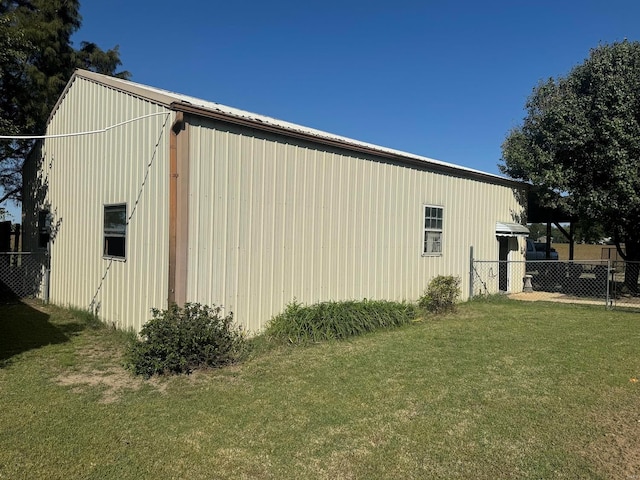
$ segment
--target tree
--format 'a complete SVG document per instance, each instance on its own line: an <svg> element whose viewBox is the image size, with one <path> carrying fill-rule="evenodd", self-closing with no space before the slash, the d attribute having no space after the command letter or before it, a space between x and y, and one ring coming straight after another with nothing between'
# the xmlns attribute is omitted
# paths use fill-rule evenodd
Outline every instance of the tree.
<svg viewBox="0 0 640 480"><path fill-rule="evenodd" d="M538 239L546 238L547 234L547 225L542 223L533 223L528 226L529 230L529 238L533 240L534 242L538 242ZM567 239L557 227L553 226L551 228L551 241L555 243L567 243Z"/></svg>
<svg viewBox="0 0 640 480"><path fill-rule="evenodd" d="M574 224L574 229L573 238L575 242L584 243L589 243L593 244L602 241L606 236L600 224L588 219L583 218ZM533 223L528 226L530 232L528 237L536 241L540 238L547 236L547 225L542 223ZM551 226L551 238L554 243L568 243L569 240L558 227Z"/></svg>
<svg viewBox="0 0 640 480"><path fill-rule="evenodd" d="M6 10L4 1L0 5L0 133L7 135L18 135L24 119L17 113L19 102L24 101L24 95L20 93L20 86L22 65L26 64L29 50L34 49L26 37L23 27L16 21L16 11ZM6 193L18 191L20 183L15 181L19 176L21 165L20 161L15 158L18 146L15 142L0 142L0 185Z"/></svg>
<svg viewBox="0 0 640 480"><path fill-rule="evenodd" d="M541 82L534 89L526 104L527 113L522 125L512 130L507 136L502 146L503 158L502 172L512 177L530 182L541 187L543 201L548 207L563 202L582 219L587 219L600 225L613 236L622 258L629 261L640 261L640 43L626 40L592 49L588 58L565 76ZM639 269L636 263L626 269L625 284L636 293ZM625 253L620 250L620 243L625 243Z"/></svg>
<svg viewBox="0 0 640 480"><path fill-rule="evenodd" d="M79 50L72 48L71 35L77 31L81 23L78 0L0 0L0 135L43 134L50 111L76 68L83 68L128 79L129 72L115 72L121 64L117 47L105 52L93 43L82 42ZM0 141L0 204L9 199L19 201L21 197L22 166L34 142L30 140L9 141Z"/></svg>
<svg viewBox="0 0 640 480"><path fill-rule="evenodd" d="M581 218L579 222L575 225L574 238L576 242L587 243L593 244L603 242L608 235L606 234L602 225L590 218Z"/></svg>

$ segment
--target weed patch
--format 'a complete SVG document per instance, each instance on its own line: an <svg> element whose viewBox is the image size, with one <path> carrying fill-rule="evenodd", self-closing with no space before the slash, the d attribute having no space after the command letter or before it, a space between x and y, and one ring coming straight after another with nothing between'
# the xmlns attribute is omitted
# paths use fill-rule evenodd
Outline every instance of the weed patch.
<svg viewBox="0 0 640 480"><path fill-rule="evenodd" d="M416 316L416 309L412 304L384 301L374 301L364 300L362 301L325 302L310 305L305 305L295 302L290 303L283 312L272 319L267 327L266 332L268 336L287 340L293 343L317 342L334 339L342 339L359 335L376 330L404 325L412 321Z"/></svg>

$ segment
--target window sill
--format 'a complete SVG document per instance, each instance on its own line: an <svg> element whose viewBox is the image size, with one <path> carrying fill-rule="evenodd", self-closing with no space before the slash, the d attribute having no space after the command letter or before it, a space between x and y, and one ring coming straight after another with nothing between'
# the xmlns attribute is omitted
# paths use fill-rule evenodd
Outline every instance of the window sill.
<svg viewBox="0 0 640 480"><path fill-rule="evenodd" d="M127 261L126 257L109 256L103 255L102 258L104 260L112 260L124 263Z"/></svg>

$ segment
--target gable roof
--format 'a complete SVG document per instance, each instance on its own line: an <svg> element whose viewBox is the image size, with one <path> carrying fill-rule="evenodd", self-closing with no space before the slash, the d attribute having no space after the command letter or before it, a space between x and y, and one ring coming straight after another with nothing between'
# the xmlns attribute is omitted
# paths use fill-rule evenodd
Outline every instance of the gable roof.
<svg viewBox="0 0 640 480"><path fill-rule="evenodd" d="M356 140L262 115L189 96L129 81L80 69L75 71L53 109L49 122L76 79L80 78L112 88L166 107L172 110L218 120L270 132L323 144L356 152L368 154L399 162L458 176L469 177L487 182L523 189L529 188L528 184L501 176L425 157Z"/></svg>

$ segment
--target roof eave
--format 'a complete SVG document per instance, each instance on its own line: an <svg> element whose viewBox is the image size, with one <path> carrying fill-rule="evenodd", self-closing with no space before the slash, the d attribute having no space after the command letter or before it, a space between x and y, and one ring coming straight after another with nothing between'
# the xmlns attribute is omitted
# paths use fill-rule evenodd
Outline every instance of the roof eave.
<svg viewBox="0 0 640 480"><path fill-rule="evenodd" d="M198 106L186 101L176 99L176 95L150 88L131 82L81 69L77 69L70 79L55 105L48 120L48 125L71 86L77 78L82 78L158 104L176 111L185 113L286 136L369 155L399 163L455 176L469 178L489 183L502 185L520 190L527 190L530 186L523 182L476 170L445 163L399 151L389 149L332 135L315 134L310 131L293 129L276 123L271 123L252 117L241 116L204 106Z"/></svg>
<svg viewBox="0 0 640 480"><path fill-rule="evenodd" d="M422 168L427 167L431 170L456 176L462 176L482 181L525 190L529 186L522 182L478 171L463 169L452 165L430 162L426 159L416 158L358 143L354 143L344 140L315 135L302 131L297 131L277 125L265 123L255 119L242 117L181 101L175 101L170 104L170 109L193 115L216 120L268 132L356 152L383 158L392 161Z"/></svg>

